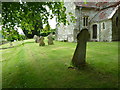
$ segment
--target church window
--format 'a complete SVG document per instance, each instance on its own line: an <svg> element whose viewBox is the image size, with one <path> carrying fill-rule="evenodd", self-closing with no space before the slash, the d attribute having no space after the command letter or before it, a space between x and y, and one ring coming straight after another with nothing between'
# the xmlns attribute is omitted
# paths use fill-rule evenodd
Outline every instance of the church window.
<svg viewBox="0 0 120 90"><path fill-rule="evenodd" d="M86 26L88 26L88 17L86 17Z"/></svg>
<svg viewBox="0 0 120 90"><path fill-rule="evenodd" d="M83 19L83 26L85 26L85 16Z"/></svg>
<svg viewBox="0 0 120 90"><path fill-rule="evenodd" d="M83 17L83 26L88 26L88 17L86 16L87 17Z"/></svg>
<svg viewBox="0 0 120 90"><path fill-rule="evenodd" d="M105 23L103 23L103 29L105 29Z"/></svg>

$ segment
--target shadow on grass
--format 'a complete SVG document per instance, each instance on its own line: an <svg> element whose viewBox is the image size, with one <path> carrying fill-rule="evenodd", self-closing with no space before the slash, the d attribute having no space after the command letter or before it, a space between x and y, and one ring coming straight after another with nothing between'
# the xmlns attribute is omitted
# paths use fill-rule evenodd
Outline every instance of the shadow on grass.
<svg viewBox="0 0 120 90"><path fill-rule="evenodd" d="M96 77L97 79L97 77L104 78L110 78L111 76L110 72L109 75L107 72L101 71L97 69L93 66L87 63L87 64L78 68L72 68L77 70L76 71L82 72L88 74L88 73Z"/></svg>

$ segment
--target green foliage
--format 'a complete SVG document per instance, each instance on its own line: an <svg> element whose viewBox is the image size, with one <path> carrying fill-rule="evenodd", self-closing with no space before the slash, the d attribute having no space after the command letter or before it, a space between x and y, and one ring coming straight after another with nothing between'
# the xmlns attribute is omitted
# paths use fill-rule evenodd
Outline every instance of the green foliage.
<svg viewBox="0 0 120 90"><path fill-rule="evenodd" d="M41 36L48 36L50 33L55 34L56 29L51 29L50 25L48 23L41 31Z"/></svg>
<svg viewBox="0 0 120 90"><path fill-rule="evenodd" d="M3 29L5 30L12 26L13 28L16 25L22 28L22 30L28 30L29 33L31 33L31 31L37 29L39 32L43 25L44 24L48 24L46 25L50 24L48 22L49 16L52 19L55 15L57 19L56 19L58 23L56 24L62 23L66 24L67 20L66 22L66 13L65 15L66 8L64 7L64 3L62 2L22 2L22 4L19 2L2 2L2 19ZM47 6L49 9L49 10L46 8ZM52 13L49 12L51 11Z"/></svg>
<svg viewBox="0 0 120 90"><path fill-rule="evenodd" d="M49 24L48 23L45 27L45 29L44 27L41 31L41 33L46 33L51 32L51 28Z"/></svg>
<svg viewBox="0 0 120 90"><path fill-rule="evenodd" d="M7 28L8 29L4 30L6 28L3 29L2 29L1 33L2 33L4 38L8 40L6 41L10 41L13 42L15 40L24 40L26 38L25 35L20 35L18 32L18 30L10 27L11 28Z"/></svg>
<svg viewBox="0 0 120 90"><path fill-rule="evenodd" d="M72 15L74 14L70 12L68 13L70 16L70 22L75 23L76 21L76 19L74 15Z"/></svg>
<svg viewBox="0 0 120 90"><path fill-rule="evenodd" d="M19 35L18 38L18 40L25 40L26 38L26 36L24 35Z"/></svg>
<svg viewBox="0 0 120 90"><path fill-rule="evenodd" d="M8 28L5 29L5 28L2 29L2 33L5 39L7 39L7 41L11 41L11 42L18 39L19 35L18 31L16 30L12 27L8 27Z"/></svg>

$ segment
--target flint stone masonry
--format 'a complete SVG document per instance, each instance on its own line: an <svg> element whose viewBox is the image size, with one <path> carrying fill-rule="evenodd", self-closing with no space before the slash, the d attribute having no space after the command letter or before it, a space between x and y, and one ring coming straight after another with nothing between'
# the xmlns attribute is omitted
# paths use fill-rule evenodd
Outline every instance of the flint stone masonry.
<svg viewBox="0 0 120 90"><path fill-rule="evenodd" d="M64 26L66 25L62 24L60 26L56 26L58 27L57 30L57 40L60 41L64 41L65 40L69 42L74 42L74 23L71 23L71 25ZM67 2L63 3L66 4L64 5L68 7L66 8L70 8L66 10L66 13L72 12L74 16L75 14L75 9L74 11L75 5L73 2ZM67 20L69 21L70 20L70 16L68 15L66 16L68 17ZM72 6L72 7L71 8L71 6Z"/></svg>
<svg viewBox="0 0 120 90"><path fill-rule="evenodd" d="M112 28L113 26L112 31L112 40L115 41L119 40L120 42L120 34L119 36L120 30L120 6L119 8L115 14L112 19Z"/></svg>

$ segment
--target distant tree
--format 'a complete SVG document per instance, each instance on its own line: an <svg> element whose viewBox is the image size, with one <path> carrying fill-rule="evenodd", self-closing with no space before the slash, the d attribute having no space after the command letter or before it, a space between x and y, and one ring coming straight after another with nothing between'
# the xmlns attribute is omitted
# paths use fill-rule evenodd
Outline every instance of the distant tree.
<svg viewBox="0 0 120 90"><path fill-rule="evenodd" d="M5 39L7 39L7 41L13 42L13 41L18 39L19 35L18 31L13 28L14 27L8 27L10 28L6 28L6 30L2 30L2 33ZM5 29L5 28L4 27L4 29Z"/></svg>
<svg viewBox="0 0 120 90"><path fill-rule="evenodd" d="M47 24L41 31L41 36L47 36L50 32L51 34L51 28L49 24Z"/></svg>
<svg viewBox="0 0 120 90"><path fill-rule="evenodd" d="M26 38L26 36L24 35L19 34L21 35L18 36L18 40L25 40Z"/></svg>
<svg viewBox="0 0 120 90"><path fill-rule="evenodd" d="M65 25L67 24L67 20L66 13L65 14L66 9L63 2L21 2L23 3L17 2L2 2L2 19L3 31L7 32L5 31L11 27L11 26L14 27L14 26L21 27L21 28L25 34L28 38L32 38L34 35L38 35L39 37L40 33L40 32L43 28L43 24L48 24L46 25L50 24L48 22L49 17L51 20L55 15L56 17L57 24L64 23Z"/></svg>

